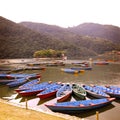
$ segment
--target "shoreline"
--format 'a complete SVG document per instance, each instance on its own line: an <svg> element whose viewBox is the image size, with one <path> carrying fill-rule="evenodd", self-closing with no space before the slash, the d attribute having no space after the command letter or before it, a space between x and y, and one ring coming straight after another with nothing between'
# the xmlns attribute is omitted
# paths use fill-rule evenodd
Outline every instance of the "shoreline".
<svg viewBox="0 0 120 120"><path fill-rule="evenodd" d="M36 106L35 104L32 108L30 104L30 106L28 106L29 110L33 110L37 112L42 113L40 112L47 114L47 116L51 115L59 117L63 118L61 119L64 120L62 119L66 120L64 119L69 120L67 119L71 120L89 120L87 118L83 119L75 116L72 116L65 114L54 112L44 109L43 110L40 106L43 104L39 105ZM7 98L11 98L9 99L7 101L7 99L5 100L2 99L3 104L5 102L7 104L8 104L22 108L26 109L25 108L25 101L23 105L23 102L21 105L21 102L16 103L18 102L16 102L18 99L17 99L13 96L14 97L11 96ZM14 62L9 64L13 65L18 66L18 65L23 66L26 64L26 61L24 61L25 63L24 64L18 63L20 62L16 63L13 61ZM62 61L65 62L67 64L72 64L70 63L74 60L64 60L66 61ZM110 62L110 64L120 64L120 62ZM76 60L77 62L82 61L84 60ZM10 99L12 99L13 99L13 101L11 100ZM1 99L0 101L1 103ZM34 120L36 120L35 118ZM15 100L15 102L14 101Z"/></svg>
<svg viewBox="0 0 120 120"><path fill-rule="evenodd" d="M1 120L11 119L11 120L15 119L13 120L19 120L23 119L21 120L26 120L27 117L29 120L34 120L32 119L37 120L46 118L48 120L55 120L53 119L60 120L67 120L63 118L58 116L56 117L55 115L51 115L47 113L40 112L30 109L27 110L23 107L21 107L17 105L7 102L1 99L0 98L0 102L1 110L0 108L1 117L0 115Z"/></svg>
<svg viewBox="0 0 120 120"><path fill-rule="evenodd" d="M71 116L67 114L57 113L59 112L53 112L49 110L44 110L42 109L38 106L36 106L32 107L28 106L27 110L25 104L21 104L13 102L10 100L6 98L6 100L5 100L1 98L0 99L0 104L6 104L6 106L9 105L11 105L18 108L19 109L24 109L26 111L30 111L28 110L32 111L31 110L35 112L45 114L46 117L48 117L50 116L48 115L53 116L53 119L51 120L54 120L54 117L57 118L55 120L59 120L57 119L62 120L87 120L89 119L80 118L75 116ZM35 118L34 120L36 120ZM48 118L47 120L49 120Z"/></svg>

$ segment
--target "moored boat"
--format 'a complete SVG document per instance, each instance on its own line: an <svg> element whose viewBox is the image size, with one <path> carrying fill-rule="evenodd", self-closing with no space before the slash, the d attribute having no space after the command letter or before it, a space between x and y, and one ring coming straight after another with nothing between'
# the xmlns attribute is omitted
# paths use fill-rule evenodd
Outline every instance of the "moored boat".
<svg viewBox="0 0 120 120"><path fill-rule="evenodd" d="M72 90L75 95L81 99L85 99L86 95L87 95L86 91L81 85L77 84L73 83L75 84L72 84Z"/></svg>
<svg viewBox="0 0 120 120"><path fill-rule="evenodd" d="M47 68L43 67L28 67L24 68L24 70L45 70Z"/></svg>
<svg viewBox="0 0 120 120"><path fill-rule="evenodd" d="M72 64L76 66L87 67L89 66L89 63L85 61L83 62L73 62Z"/></svg>
<svg viewBox="0 0 120 120"><path fill-rule="evenodd" d="M72 87L69 83L65 83L57 92L56 94L57 102L62 102L66 100L71 96L72 92Z"/></svg>
<svg viewBox="0 0 120 120"><path fill-rule="evenodd" d="M44 83L37 84L29 87L29 89L25 90L24 90L18 93L22 96L30 96L35 95L41 92L47 88L48 87L52 85L52 82L42 82Z"/></svg>
<svg viewBox="0 0 120 120"><path fill-rule="evenodd" d="M71 69L80 71L81 70L92 70L92 67L72 67Z"/></svg>
<svg viewBox="0 0 120 120"><path fill-rule="evenodd" d="M6 84L7 86L12 87L16 87L21 85L27 82L29 80L26 78L21 78L17 79L17 80Z"/></svg>
<svg viewBox="0 0 120 120"><path fill-rule="evenodd" d="M116 86L106 86L108 87L103 86L99 86L95 85L95 88L99 89L106 93L112 97L120 98L120 87Z"/></svg>
<svg viewBox="0 0 120 120"><path fill-rule="evenodd" d="M3 73L5 74L0 74L0 78L5 79L11 79L24 78L30 78L28 79L39 78L40 76L41 75L36 73L32 74L28 74L18 73L14 74L16 73L10 74Z"/></svg>
<svg viewBox="0 0 120 120"><path fill-rule="evenodd" d="M83 86L88 94L96 98L109 98L110 96L106 93L100 89L95 88L94 86L84 85Z"/></svg>
<svg viewBox="0 0 120 120"><path fill-rule="evenodd" d="M39 83L40 81L40 79L35 79L30 81L29 81L26 83L20 86L16 89L14 90L17 92L19 92L25 90L30 89L30 87L34 85Z"/></svg>
<svg viewBox="0 0 120 120"><path fill-rule="evenodd" d="M49 87L46 87L48 88L38 94L37 93L37 97L41 98L39 99L44 99L55 95L56 93L63 85L62 83L58 83Z"/></svg>
<svg viewBox="0 0 120 120"><path fill-rule="evenodd" d="M16 81L16 79L7 79L3 80L0 80L0 84L5 84Z"/></svg>
<svg viewBox="0 0 120 120"><path fill-rule="evenodd" d="M61 71L68 73L76 74L81 73L85 72L83 71L85 70L76 70L69 68L62 68Z"/></svg>
<svg viewBox="0 0 120 120"><path fill-rule="evenodd" d="M110 62L102 61L95 61L97 62L92 62L96 65L108 65L109 63Z"/></svg>
<svg viewBox="0 0 120 120"><path fill-rule="evenodd" d="M51 104L49 103L44 105L46 106L53 111L62 112L69 112L67 113L71 112L73 113L75 112L79 112L88 110L92 110L98 108L100 108L106 105L111 103L111 102L115 100L115 98L103 98L99 99L86 100L74 101L65 102L57 103L51 103Z"/></svg>

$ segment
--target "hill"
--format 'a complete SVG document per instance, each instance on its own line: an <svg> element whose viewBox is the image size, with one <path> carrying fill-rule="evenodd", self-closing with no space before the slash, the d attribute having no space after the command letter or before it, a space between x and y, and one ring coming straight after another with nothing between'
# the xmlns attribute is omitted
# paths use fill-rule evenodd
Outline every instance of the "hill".
<svg viewBox="0 0 120 120"><path fill-rule="evenodd" d="M78 26L69 28L62 28L58 26L44 24L40 23L26 22L19 23L24 26L40 33L44 33L49 35L52 36L56 37L56 38L61 40L62 41L68 41L74 45L82 51L81 55L84 56L86 54L87 57L89 53L91 55L92 55L104 53L105 51L118 50L119 50L119 48L118 44L120 44L120 39L116 39L116 35L118 34L120 29L119 27L106 25L104 26L99 24L89 23L82 24ZM109 30L108 27L105 26L109 26ZM89 48L89 52L87 51ZM111 32L111 33L108 32L112 31ZM118 36L117 36L118 38L120 37ZM77 54L79 53L77 52L76 52ZM110 38L112 39L109 39Z"/></svg>
<svg viewBox="0 0 120 120"><path fill-rule="evenodd" d="M85 24L81 24L79 25L74 27L68 28L70 31L75 33L79 35L86 36L97 37L105 39L110 40L113 42L120 43L120 28L116 26L110 25L104 25L92 23L83 23Z"/></svg>
<svg viewBox="0 0 120 120"><path fill-rule="evenodd" d="M54 39L51 37L47 35L42 34L31 30L18 24L11 21L5 18L1 17L0 18L0 46L1 44L0 51L0 58L26 58L33 57L33 53L38 50L43 49L51 48L53 49L57 49L55 48L63 45L63 43L61 41ZM57 46L54 45L57 44Z"/></svg>
<svg viewBox="0 0 120 120"><path fill-rule="evenodd" d="M29 58L33 57L34 52L39 50L46 49L64 50L69 58L80 58L93 56L104 53L104 52L109 51L116 50L120 50L118 42L114 42L111 40L106 39L98 37L91 36L85 35L81 35L78 33L73 31L72 28L62 28L58 26L49 25L45 24L28 22L16 23L3 17L0 17L0 46L1 44L0 51L0 58Z"/></svg>

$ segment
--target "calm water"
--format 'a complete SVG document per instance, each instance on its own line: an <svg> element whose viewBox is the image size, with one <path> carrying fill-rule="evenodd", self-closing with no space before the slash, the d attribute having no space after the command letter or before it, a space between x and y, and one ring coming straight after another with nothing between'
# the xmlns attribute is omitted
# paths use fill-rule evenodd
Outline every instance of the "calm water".
<svg viewBox="0 0 120 120"><path fill-rule="evenodd" d="M42 77L41 81L43 82L46 81L59 81L67 83L72 83L89 84L106 85L119 85L120 87L120 64L114 64L112 63L108 65L92 65L93 69L92 70L88 70L83 73L75 74L70 74L62 72L60 69L66 67L64 68L74 67L76 67L72 65L68 65L57 67L46 67L46 70L44 71L25 71L23 72L30 73L41 73ZM111 104L113 105L109 105L103 108L97 109L98 110L100 114L99 115L100 120L119 120L120 118L120 110L118 109L120 106L120 100L116 100L116 101ZM0 97L8 97L12 95L16 94L13 87L12 89L11 89L4 85L2 86L0 86ZM95 114L96 110L94 111L90 111L86 113L84 112L85 113L74 114L72 115L83 118L87 118L91 120L95 120L96 118ZM42 103L46 102L47 101L42 101L40 104L40 101L39 100L40 105ZM20 64L16 65L20 67L22 65ZM29 100L33 99L29 97ZM34 99L38 99L35 97L34 97ZM15 65L13 64L10 67ZM39 105L39 104L36 104L36 106ZM19 104L19 99L18 102ZM7 66L8 68L8 65ZM24 102L24 99L23 100Z"/></svg>

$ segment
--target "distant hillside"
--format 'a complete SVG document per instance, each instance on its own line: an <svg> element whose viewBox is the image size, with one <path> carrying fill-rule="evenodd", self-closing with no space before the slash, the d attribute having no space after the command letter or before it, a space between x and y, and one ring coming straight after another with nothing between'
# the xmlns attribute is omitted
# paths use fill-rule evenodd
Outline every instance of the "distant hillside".
<svg viewBox="0 0 120 120"><path fill-rule="evenodd" d="M67 52L68 57L76 57L83 56L84 53L82 51L79 46L77 46L74 44L70 42L66 41L62 41L56 37L40 32L37 32L25 27L24 26L13 22L5 18L1 17L0 18L0 54L0 59L5 58L28 58L33 57L34 52L38 50L47 49L63 50ZM93 51L91 50L90 52L88 49L84 48L83 49L88 52L87 53L86 55L93 55L97 54Z"/></svg>
<svg viewBox="0 0 120 120"><path fill-rule="evenodd" d="M37 32L45 34L45 35L49 35L55 38L57 38L64 41L66 40L67 41L73 40L77 35L72 32L71 32L68 30L64 28L57 26L53 25L49 25L41 23L27 22L21 22L20 25L22 25L28 28Z"/></svg>
<svg viewBox="0 0 120 120"><path fill-rule="evenodd" d="M107 24L105 27L103 25L91 23L89 24L82 24L78 26L69 28L62 28L57 26L44 24L41 23L25 22L20 23L20 24L26 27L36 31L40 33L48 34L55 37L56 38L61 40L62 41L68 41L76 46L76 48L80 47L80 49L85 49L87 48L87 50L91 51L97 54L100 54L106 52L104 51L118 50L119 48L120 47L116 44L120 44L120 43L119 39L112 39L107 39L112 37L111 36L111 35L115 36L118 33L119 33L116 28L120 29L118 27L111 26L112 30L107 30L106 28ZM104 37L100 37L100 32L106 35L105 39ZM88 55L86 51L84 50L82 54L86 54ZM106 34L110 31L112 31L114 32L110 34ZM88 30L90 34L91 32L91 35L87 34L87 32ZM86 32L86 34L82 34L82 32ZM103 29L103 33L102 31ZM92 34L93 32L93 36ZM115 42L116 41L118 42Z"/></svg>
<svg viewBox="0 0 120 120"><path fill-rule="evenodd" d="M86 36L97 37L113 41L114 42L120 43L120 28L116 26L108 25L104 25L92 23L83 23L85 24L81 24L75 27L68 28L70 31L75 33L79 35L83 35L81 36L85 35Z"/></svg>
<svg viewBox="0 0 120 120"><path fill-rule="evenodd" d="M0 17L0 58L24 58L33 57L33 53L38 50L43 49L51 48L56 49L58 47L63 45L62 41L56 40L46 35L41 34L37 32L35 32L31 30L13 22L2 17ZM57 44L57 46L53 45L56 44Z"/></svg>
<svg viewBox="0 0 120 120"><path fill-rule="evenodd" d="M120 50L119 44L110 40L101 38L99 37L93 37L86 35L79 35L79 33L75 32L70 28L63 28L56 26L48 25L39 23L23 22L18 24L7 19L2 17L0 17L0 59L3 58L29 58L33 57L34 52L38 50L47 49L64 50L69 58L80 58L93 56L104 53L104 52L109 51L116 50Z"/></svg>

